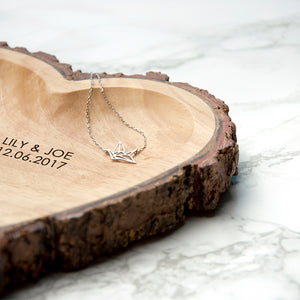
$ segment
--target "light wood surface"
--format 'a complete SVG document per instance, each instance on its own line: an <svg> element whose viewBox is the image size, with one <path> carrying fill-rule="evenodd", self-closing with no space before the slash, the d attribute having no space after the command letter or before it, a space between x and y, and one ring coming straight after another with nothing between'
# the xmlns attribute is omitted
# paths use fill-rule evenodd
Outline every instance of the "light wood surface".
<svg viewBox="0 0 300 300"><path fill-rule="evenodd" d="M114 162L94 145L87 132L85 114L86 102L90 85L90 80L72 81L66 80L60 73L48 64L31 56L0 48L0 161L1 171L0 190L0 227L26 221L62 211L110 196L121 191L140 184L184 162L196 154L209 142L215 131L215 119L212 109L198 97L178 87L160 82L134 78L103 78L106 95L129 123L145 131L148 139L148 147L140 154L136 156L137 165ZM124 126L110 110L101 95L98 83L95 79L95 87L90 108L93 134L103 147L112 149L121 139L128 150L143 146L142 136ZM55 157L51 154L45 155L53 148ZM39 152L35 151L36 144Z"/></svg>
<svg viewBox="0 0 300 300"><path fill-rule="evenodd" d="M223 194L230 185L232 175L236 174L239 154L234 124L229 117L227 105L206 91L185 83L171 82L166 74L149 71L146 75L102 74L106 95L129 123L143 130L148 138L148 147L136 157L137 165L114 162L93 143L88 134L85 116L86 102L90 85L89 74L79 71L73 72L71 65L60 63L54 56L41 52L31 53L22 47L10 48L6 42L0 42L0 215L0 293L13 288L21 283L31 281L55 270L72 270L82 268L96 261L102 256L124 249L132 242L175 229L182 224L190 211L204 213L215 210ZM91 110L92 131L99 143L106 148L113 148L121 139L128 151L143 145L143 138L135 132L124 126L109 109L101 95L96 81L92 97Z"/></svg>

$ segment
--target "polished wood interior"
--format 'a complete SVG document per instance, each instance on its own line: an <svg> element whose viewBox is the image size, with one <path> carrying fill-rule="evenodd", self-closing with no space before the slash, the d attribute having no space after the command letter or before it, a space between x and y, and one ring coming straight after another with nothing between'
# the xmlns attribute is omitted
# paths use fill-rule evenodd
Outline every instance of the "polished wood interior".
<svg viewBox="0 0 300 300"><path fill-rule="evenodd" d="M135 157L137 164L112 162L109 157L97 148L88 135L85 116L86 102L90 85L90 80L72 81L66 80L58 71L48 64L34 57L5 49L0 49L0 168L1 172L0 187L0 227L30 220L69 209L101 199L148 181L191 158L208 144L215 131L215 119L213 111L204 100L183 89L160 81L132 78L102 78L106 95L121 114L129 123L143 130L148 138L148 147L141 153ZM120 139L124 144L127 151L143 146L143 138L137 133L124 126L108 107L100 92L96 79L90 107L92 130L98 142L106 148L114 148Z"/></svg>

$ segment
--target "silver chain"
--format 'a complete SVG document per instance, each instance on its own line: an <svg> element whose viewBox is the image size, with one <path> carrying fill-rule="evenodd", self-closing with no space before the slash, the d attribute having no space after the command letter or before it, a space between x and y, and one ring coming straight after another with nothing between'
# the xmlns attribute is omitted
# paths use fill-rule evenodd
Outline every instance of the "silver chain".
<svg viewBox="0 0 300 300"><path fill-rule="evenodd" d="M147 139L145 134L142 130L131 125L126 121L124 119L120 114L114 107L105 95L103 86L101 78L99 74L95 72L95 76L96 75L101 88L101 92L106 102L109 107L117 116L124 125L142 135L144 140L144 145L140 148L138 148L130 152L126 153L127 152L121 153L126 155L130 153L132 156L136 155L144 150L147 146ZM90 137L93 141L103 152L108 153L112 152L110 149L106 149L101 146L97 141L95 138L92 133L90 121L89 110L89 105L90 105L93 88L93 74L91 71L90 76L91 85L90 87L88 97L86 104L86 119L88 131ZM113 158L111 159L126 160L122 158ZM126 161L128 161L127 158Z"/></svg>

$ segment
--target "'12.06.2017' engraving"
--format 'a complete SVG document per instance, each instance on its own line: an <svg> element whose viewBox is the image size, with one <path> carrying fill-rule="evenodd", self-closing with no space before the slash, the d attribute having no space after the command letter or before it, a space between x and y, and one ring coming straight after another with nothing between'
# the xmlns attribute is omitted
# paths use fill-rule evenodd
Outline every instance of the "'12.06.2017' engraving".
<svg viewBox="0 0 300 300"><path fill-rule="evenodd" d="M11 158L21 161L29 163L36 164L43 166L50 166L48 167L59 169L67 165L69 161L70 161L74 154L73 152L63 150L52 147L46 151L41 151L39 144L31 144L27 141L15 139L16 138L5 137L0 145L0 156Z"/></svg>

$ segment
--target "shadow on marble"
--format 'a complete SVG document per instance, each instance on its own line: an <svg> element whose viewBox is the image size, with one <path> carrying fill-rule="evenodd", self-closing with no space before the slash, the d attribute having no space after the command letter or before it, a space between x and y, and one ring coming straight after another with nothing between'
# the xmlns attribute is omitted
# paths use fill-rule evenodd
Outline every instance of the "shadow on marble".
<svg viewBox="0 0 300 300"><path fill-rule="evenodd" d="M188 213L185 222L174 229L156 236L151 237L138 241L132 242L128 247L110 255L106 255L100 258L96 261L83 269L68 272L58 271L53 271L32 282L24 284L13 290L6 292L3 297L4 300L24 299L23 297L33 300L38 300L40 296L48 290L57 288L58 285L60 290L67 282L74 280L74 283L86 274L89 276L95 276L95 274L105 272L106 266L109 266L109 269L114 268L113 265L118 264L117 268L122 268L122 261L127 262L128 258L144 251L148 253L150 248L155 248L155 252L163 252L168 253L169 251L168 243L173 247L173 242L178 243L178 239L180 240L182 235L186 234L190 236L189 232L191 225L197 232L197 228L206 227L216 216L216 222L219 223L217 216L222 216L223 211L228 205L232 205L238 201L236 194L231 191L230 187L221 197L219 205L215 211L211 211L204 213ZM237 184L237 179L233 179L232 184ZM141 260L140 266L142 269L143 263ZM188 225L185 223L191 223Z"/></svg>

